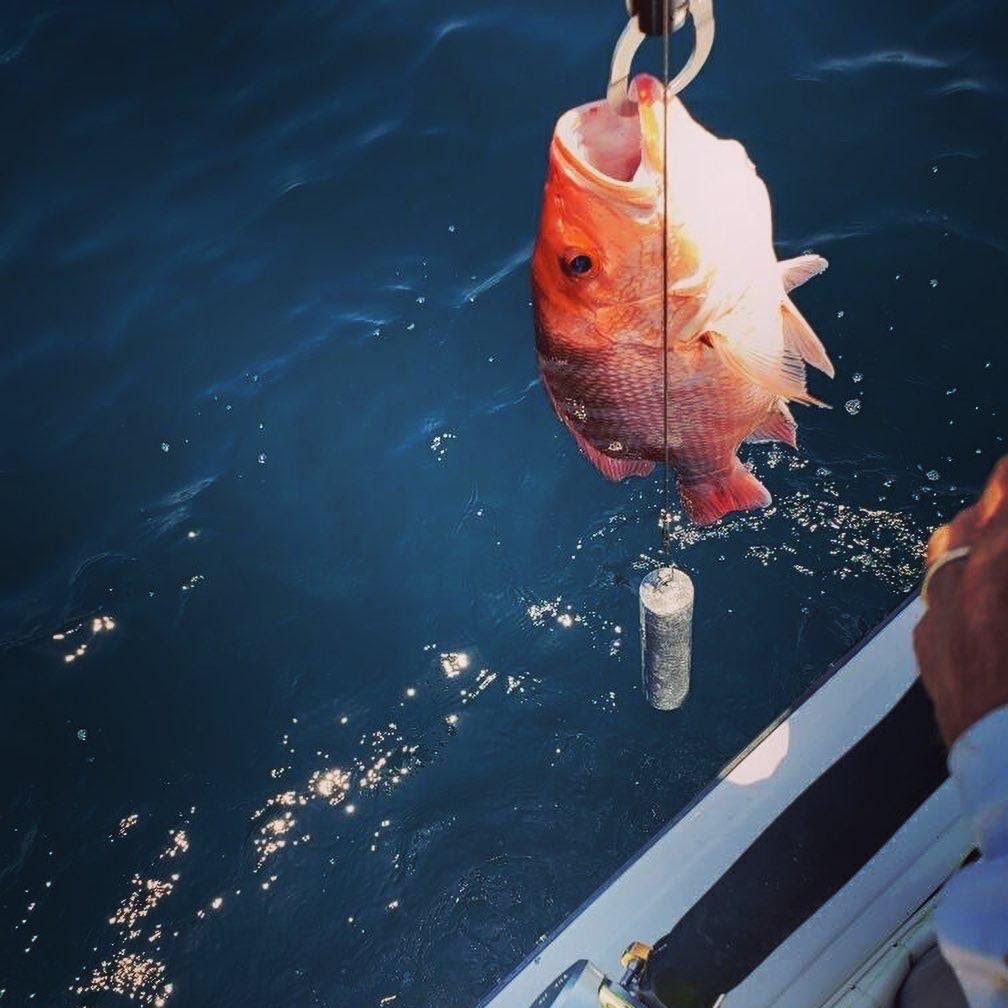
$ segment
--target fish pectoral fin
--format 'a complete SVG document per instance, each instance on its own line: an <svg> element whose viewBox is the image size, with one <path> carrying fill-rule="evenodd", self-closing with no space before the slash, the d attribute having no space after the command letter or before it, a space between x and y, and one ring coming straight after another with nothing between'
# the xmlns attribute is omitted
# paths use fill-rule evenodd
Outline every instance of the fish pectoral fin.
<svg viewBox="0 0 1008 1008"><path fill-rule="evenodd" d="M827 259L815 254L806 254L791 259L780 261L779 266L785 291L790 291L825 271L828 266Z"/></svg>
<svg viewBox="0 0 1008 1008"><path fill-rule="evenodd" d="M803 359L785 344L782 353L775 355L754 347L745 345L725 334L711 331L701 337L702 341L718 352L725 363L743 377L785 400L828 408L828 405L815 398L808 392L805 382L805 367Z"/></svg>
<svg viewBox="0 0 1008 1008"><path fill-rule="evenodd" d="M784 443L796 449L796 423L786 403L778 399L765 418L752 432L745 440L749 443L761 443L771 441Z"/></svg>
<svg viewBox="0 0 1008 1008"><path fill-rule="evenodd" d="M582 434L568 424L581 452L598 470L603 476L612 481L617 482L629 476L647 476L655 469L652 461L614 458L605 454L598 449Z"/></svg>
<svg viewBox="0 0 1008 1008"><path fill-rule="evenodd" d="M804 360L831 378L835 376L835 370L821 341L790 299L785 297L782 303L781 310L785 346L790 348Z"/></svg>

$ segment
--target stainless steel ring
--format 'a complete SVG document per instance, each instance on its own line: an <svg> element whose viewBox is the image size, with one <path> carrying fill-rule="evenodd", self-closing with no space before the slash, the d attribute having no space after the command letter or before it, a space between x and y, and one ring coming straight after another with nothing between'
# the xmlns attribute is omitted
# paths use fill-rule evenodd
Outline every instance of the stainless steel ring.
<svg viewBox="0 0 1008 1008"><path fill-rule="evenodd" d="M713 0L690 0L689 4L680 4L675 9L674 31L684 24L687 11L694 24L694 46L686 65L667 84L667 95L675 95L682 91L697 75L709 56L713 45L715 27ZM627 99L627 90L633 58L646 36L640 29L637 18L632 16L617 41L611 64L607 94L608 101L615 112L619 113Z"/></svg>

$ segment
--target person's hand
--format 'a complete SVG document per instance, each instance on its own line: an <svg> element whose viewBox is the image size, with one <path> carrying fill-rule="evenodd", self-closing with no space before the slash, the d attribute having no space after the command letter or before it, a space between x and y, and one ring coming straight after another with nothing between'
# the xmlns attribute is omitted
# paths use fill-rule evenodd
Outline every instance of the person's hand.
<svg viewBox="0 0 1008 1008"><path fill-rule="evenodd" d="M929 566L952 548L970 546L968 557L948 563L935 573L928 586L928 609L914 630L914 644L921 678L932 700L941 734L949 748L968 727L992 710L1008 702L1008 455L999 460L978 502L958 514L952 522L935 530L928 545L927 562Z"/></svg>

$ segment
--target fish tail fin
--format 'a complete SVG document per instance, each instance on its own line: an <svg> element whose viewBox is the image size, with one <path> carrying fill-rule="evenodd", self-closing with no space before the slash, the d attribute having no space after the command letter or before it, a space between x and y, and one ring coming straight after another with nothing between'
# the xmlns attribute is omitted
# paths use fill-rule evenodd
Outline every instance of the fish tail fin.
<svg viewBox="0 0 1008 1008"><path fill-rule="evenodd" d="M696 482L679 482L679 490L685 510L691 521L697 525L710 525L728 513L764 507L771 503L772 497L766 487L735 457L728 472Z"/></svg>

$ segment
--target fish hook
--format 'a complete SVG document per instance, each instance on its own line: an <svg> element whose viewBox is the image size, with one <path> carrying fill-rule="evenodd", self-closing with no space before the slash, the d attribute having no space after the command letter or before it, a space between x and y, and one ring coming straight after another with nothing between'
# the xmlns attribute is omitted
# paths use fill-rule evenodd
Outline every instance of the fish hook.
<svg viewBox="0 0 1008 1008"><path fill-rule="evenodd" d="M685 24L687 14L692 18L695 36L693 49L687 63L667 85L667 94L674 95L680 93L697 75L709 56L713 45L715 26L712 0L674 0L671 31L675 32ZM613 54L607 90L607 98L612 110L618 113L627 101L628 84L633 58L647 34L641 30L637 17L632 15L617 41Z"/></svg>

